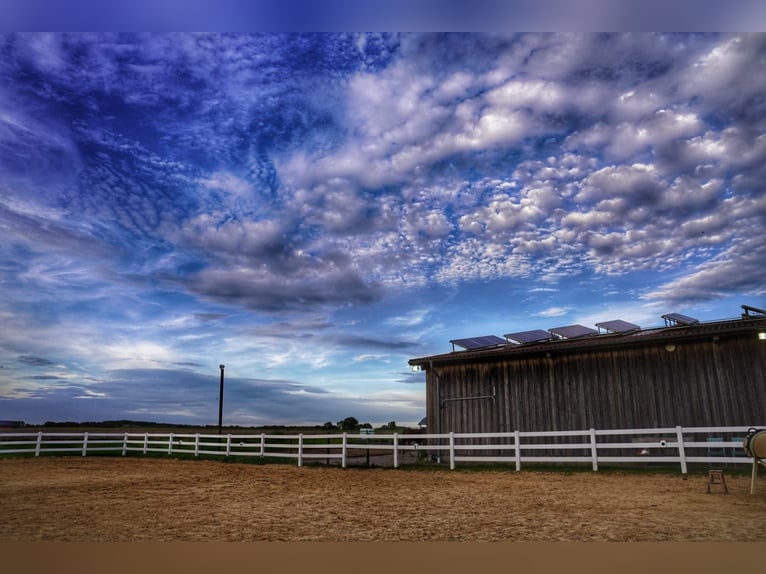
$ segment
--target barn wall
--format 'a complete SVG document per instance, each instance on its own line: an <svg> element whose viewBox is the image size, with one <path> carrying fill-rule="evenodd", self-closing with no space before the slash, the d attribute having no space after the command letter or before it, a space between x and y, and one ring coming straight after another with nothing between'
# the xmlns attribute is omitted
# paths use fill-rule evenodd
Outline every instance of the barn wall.
<svg viewBox="0 0 766 574"><path fill-rule="evenodd" d="M435 364L427 373L427 412L430 432L469 432L528 431L666 427L671 426L715 426L761 424L766 418L766 343L751 336L732 337L675 343L676 350L667 351L664 342L635 347L522 357L484 362ZM494 398L443 402L447 399L475 397L494 394Z"/></svg>

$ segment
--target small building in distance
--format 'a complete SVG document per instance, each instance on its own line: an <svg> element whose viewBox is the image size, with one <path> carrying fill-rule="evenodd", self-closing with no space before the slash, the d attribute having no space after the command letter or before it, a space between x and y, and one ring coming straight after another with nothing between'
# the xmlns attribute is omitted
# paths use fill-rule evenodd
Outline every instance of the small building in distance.
<svg viewBox="0 0 766 574"><path fill-rule="evenodd" d="M645 329L622 320L607 321L591 327L576 325L506 334L503 339L494 336L452 340L453 352L411 359L409 365L426 371L426 413L429 433L495 432L641 428L763 425L766 421L766 311L745 305L740 318L705 322L675 313L663 315L665 326Z"/></svg>

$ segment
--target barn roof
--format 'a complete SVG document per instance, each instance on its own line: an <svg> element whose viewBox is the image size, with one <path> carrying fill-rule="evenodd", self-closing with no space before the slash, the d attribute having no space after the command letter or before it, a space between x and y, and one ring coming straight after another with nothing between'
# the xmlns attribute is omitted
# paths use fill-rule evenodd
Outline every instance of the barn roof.
<svg viewBox="0 0 766 574"><path fill-rule="evenodd" d="M432 364L508 359L546 353L566 353L593 350L601 350L658 343L671 343L703 339L707 337L729 336L749 334L755 335L766 330L766 316L743 314L742 318L635 330L627 332L612 332L581 337L535 341L524 344L515 344L510 341L505 345L447 353L411 359L408 364L424 368Z"/></svg>

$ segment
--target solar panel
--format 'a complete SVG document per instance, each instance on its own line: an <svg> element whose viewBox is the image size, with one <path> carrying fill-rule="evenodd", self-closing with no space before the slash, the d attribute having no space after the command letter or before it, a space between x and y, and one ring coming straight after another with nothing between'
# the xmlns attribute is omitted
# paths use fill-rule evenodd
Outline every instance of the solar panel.
<svg viewBox="0 0 766 574"><path fill-rule="evenodd" d="M698 319L693 318L677 313L670 313L661 316L665 321L666 326L687 325L691 325L699 323Z"/></svg>
<svg viewBox="0 0 766 574"><path fill-rule="evenodd" d="M588 336L597 335L598 331L578 324L550 329L549 331L558 337L567 339L572 338Z"/></svg>
<svg viewBox="0 0 766 574"><path fill-rule="evenodd" d="M755 316L758 317L762 316L766 316L766 310L742 304L741 307L745 313L742 314L742 318L747 318L751 316Z"/></svg>
<svg viewBox="0 0 766 574"><path fill-rule="evenodd" d="M612 320L603 322L595 323L599 330L603 329L609 333L625 333L640 329L640 326L621 320Z"/></svg>
<svg viewBox="0 0 766 574"><path fill-rule="evenodd" d="M453 340L449 341L453 346L453 350L456 345L464 349L469 350L507 344L504 338L492 335L484 336Z"/></svg>
<svg viewBox="0 0 766 574"><path fill-rule="evenodd" d="M506 333L505 338L515 344L523 344L544 341L551 339L551 334L546 331L537 329L539 330L533 330L515 333L507 334Z"/></svg>

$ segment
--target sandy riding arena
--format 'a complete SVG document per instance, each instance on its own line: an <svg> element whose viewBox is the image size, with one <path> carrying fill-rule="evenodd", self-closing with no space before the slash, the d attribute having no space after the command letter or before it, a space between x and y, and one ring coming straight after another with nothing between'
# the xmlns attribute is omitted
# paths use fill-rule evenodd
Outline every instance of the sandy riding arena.
<svg viewBox="0 0 766 574"><path fill-rule="evenodd" d="M0 460L0 541L328 541L766 541L766 478L759 478L757 494L749 495L750 476L725 476L730 494L706 493L706 474L691 474L686 481L678 474L616 472L470 471L303 467L167 459L58 457L54 458Z"/></svg>

